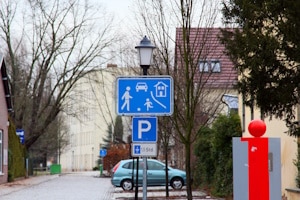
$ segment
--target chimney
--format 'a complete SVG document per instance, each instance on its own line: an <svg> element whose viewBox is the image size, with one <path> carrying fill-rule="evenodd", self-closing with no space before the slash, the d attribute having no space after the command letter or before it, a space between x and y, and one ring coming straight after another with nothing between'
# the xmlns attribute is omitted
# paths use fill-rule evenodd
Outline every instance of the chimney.
<svg viewBox="0 0 300 200"><path fill-rule="evenodd" d="M107 68L117 68L117 64L113 64L109 63L111 64L107 64Z"/></svg>

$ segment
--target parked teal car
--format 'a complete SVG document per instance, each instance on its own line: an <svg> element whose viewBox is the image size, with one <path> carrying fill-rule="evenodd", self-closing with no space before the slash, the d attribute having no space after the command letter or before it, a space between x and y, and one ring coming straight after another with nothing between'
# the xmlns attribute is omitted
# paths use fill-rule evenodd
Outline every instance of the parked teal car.
<svg viewBox="0 0 300 200"><path fill-rule="evenodd" d="M137 161L130 159L126 160L122 160L112 168L112 175L111 182L114 186L123 188L123 190L132 190L135 183L136 177L136 171ZM165 164L157 160L151 159L147 159L147 186L161 186L165 185ZM186 172L181 170L168 167L168 182L170 186L174 189L178 190L182 188L186 183ZM142 187L143 173L143 168L144 162L140 158L139 165L139 172L138 185Z"/></svg>

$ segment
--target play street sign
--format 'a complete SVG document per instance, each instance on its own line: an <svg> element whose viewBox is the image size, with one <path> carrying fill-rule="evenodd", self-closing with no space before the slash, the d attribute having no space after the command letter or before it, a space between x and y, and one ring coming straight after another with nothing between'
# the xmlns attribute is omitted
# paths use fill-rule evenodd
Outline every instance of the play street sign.
<svg viewBox="0 0 300 200"><path fill-rule="evenodd" d="M146 142L148 143L157 142L157 117L133 117L132 120L132 142Z"/></svg>
<svg viewBox="0 0 300 200"><path fill-rule="evenodd" d="M132 143L132 156L134 157L147 156L152 157L156 157L157 155L157 143Z"/></svg>
<svg viewBox="0 0 300 200"><path fill-rule="evenodd" d="M173 80L171 76L131 76L127 77L118 77L116 81L117 91L117 115L129 115L133 116L142 115L161 115L159 116L168 115L172 115L173 111Z"/></svg>

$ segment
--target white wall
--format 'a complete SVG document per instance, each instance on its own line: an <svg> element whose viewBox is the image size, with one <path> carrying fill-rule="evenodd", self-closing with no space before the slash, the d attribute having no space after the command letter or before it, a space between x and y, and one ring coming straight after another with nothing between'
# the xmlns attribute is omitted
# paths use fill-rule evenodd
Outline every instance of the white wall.
<svg viewBox="0 0 300 200"><path fill-rule="evenodd" d="M107 134L108 125L114 121L116 117L115 106L116 106L115 97L115 76L128 74L130 70L126 68L109 67L98 71L78 81L78 82L69 95L65 105L66 113L67 125L69 132L69 139L70 143L60 157L60 162L62 167L62 171L73 171L90 170L97 165L97 161L99 158L100 145L104 144L103 139ZM128 117L123 117L124 135L124 141L130 132L129 133L128 121Z"/></svg>

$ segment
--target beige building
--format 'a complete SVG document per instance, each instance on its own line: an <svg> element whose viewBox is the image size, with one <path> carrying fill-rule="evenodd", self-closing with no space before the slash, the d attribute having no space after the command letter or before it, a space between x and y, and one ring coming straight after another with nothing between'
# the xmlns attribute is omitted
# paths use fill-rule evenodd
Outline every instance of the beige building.
<svg viewBox="0 0 300 200"><path fill-rule="evenodd" d="M60 156L60 163L63 171L72 171L91 170L95 167L98 166L97 161L99 157L100 148L104 143L102 139L106 137L109 124L114 124L117 115L115 110L116 104L115 99L115 80L117 76L129 74L131 69L127 68L119 68L115 65L109 65L108 67L89 74L79 80L70 92L66 102L64 116L67 129L63 131L67 133L67 137L69 141L69 145L63 150ZM131 133L129 124L128 117L122 117L124 129L124 136L123 140L127 141L127 136Z"/></svg>
<svg viewBox="0 0 300 200"><path fill-rule="evenodd" d="M210 75L207 83L211 83L210 88L215 88L222 89L222 86L227 85L232 85L236 83L238 76L236 71L234 70L233 65L228 56L224 53L225 49L224 45L219 40L218 36L220 33L220 28L195 28L190 30L190 39L199 43L199 46L203 47L206 51L203 52L206 57L199 61L199 70L203 76L207 73ZM293 190L296 186L297 167L293 164L297 157L297 144L298 138L292 137L287 134L287 128L284 121L273 118L272 119L266 118L264 120L267 126L265 137L271 137L280 138L281 142L281 172L282 178L281 184L282 188L281 190L282 196L292 200L296 199L300 199L300 189L296 190ZM242 121L243 137L250 137L248 130L248 125L252 119L260 119L261 115L260 110L252 110L244 105L241 95L236 102L237 91L235 91L233 87L226 87L227 91L223 95L222 101L227 104L229 109L234 108L238 105L238 110ZM180 45L182 41L181 29L177 29L176 35L178 60L180 60ZM180 152L176 152L175 155L183 156ZM298 118L294 121L300 121L300 114L298 114ZM222 90L218 93L222 95ZM291 191L290 188L294 188ZM213 68L208 68L213 66Z"/></svg>

